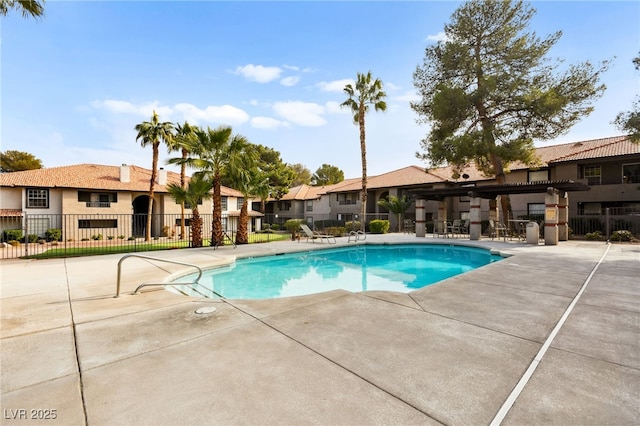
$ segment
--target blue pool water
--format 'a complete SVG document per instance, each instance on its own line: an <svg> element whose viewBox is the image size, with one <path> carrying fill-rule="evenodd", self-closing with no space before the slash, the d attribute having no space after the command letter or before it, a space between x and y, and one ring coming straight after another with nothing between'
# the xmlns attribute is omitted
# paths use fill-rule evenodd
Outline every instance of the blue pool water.
<svg viewBox="0 0 640 426"><path fill-rule="evenodd" d="M493 255L487 250L467 247L419 244L405 245L367 245L246 259L241 259L228 266L204 271L199 283L229 299L264 299L302 295L340 289L356 292L370 290L384 290L400 292L408 292L499 260L501 256ZM196 278L196 275L180 278L180 282Z"/></svg>

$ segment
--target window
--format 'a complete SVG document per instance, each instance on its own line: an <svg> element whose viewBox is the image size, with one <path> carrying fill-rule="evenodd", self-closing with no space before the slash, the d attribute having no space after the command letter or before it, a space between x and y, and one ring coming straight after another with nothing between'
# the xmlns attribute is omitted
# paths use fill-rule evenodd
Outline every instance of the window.
<svg viewBox="0 0 640 426"><path fill-rule="evenodd" d="M356 193L343 193L337 194L337 200L340 206L341 205L352 205L356 204L359 199L359 192L354 192Z"/></svg>
<svg viewBox="0 0 640 426"><path fill-rule="evenodd" d="M192 209L192 207L190 203L189 202L185 202L185 209ZM197 205L201 205L203 204L202 200L199 200L197 204Z"/></svg>
<svg viewBox="0 0 640 426"><path fill-rule="evenodd" d="M307 200L306 203L306 211L313 211L313 200Z"/></svg>
<svg viewBox="0 0 640 426"><path fill-rule="evenodd" d="M27 222L27 230L28 234L35 234L40 237L44 237L46 235L46 231L51 228L50 223L50 218L36 218L28 217Z"/></svg>
<svg viewBox="0 0 640 426"><path fill-rule="evenodd" d="M221 210L225 211L228 210L228 197L226 196L222 196L221 199Z"/></svg>
<svg viewBox="0 0 640 426"><path fill-rule="evenodd" d="M117 193L104 192L96 193L94 192L78 191L78 202L86 202L86 207L90 207L109 208L111 203L117 203Z"/></svg>
<svg viewBox="0 0 640 426"><path fill-rule="evenodd" d="M548 181L549 179L549 170L537 170L533 171L529 171L528 174L528 182L533 182Z"/></svg>
<svg viewBox="0 0 640 426"><path fill-rule="evenodd" d="M544 215L545 211L545 204L543 203L529 203L527 208L528 214L529 216L536 215Z"/></svg>
<svg viewBox="0 0 640 426"><path fill-rule="evenodd" d="M626 184L629 183L640 183L640 162L635 164L624 164L622 167L622 183Z"/></svg>
<svg viewBox="0 0 640 426"><path fill-rule="evenodd" d="M81 229L86 229L107 228L117 228L117 219L80 219L78 222L78 227Z"/></svg>
<svg viewBox="0 0 640 426"><path fill-rule="evenodd" d="M582 179L586 179L588 185L601 185L601 166L597 165L598 166L583 166L582 171Z"/></svg>
<svg viewBox="0 0 640 426"><path fill-rule="evenodd" d="M49 208L49 189L27 188L26 192L27 200L27 208Z"/></svg>
<svg viewBox="0 0 640 426"><path fill-rule="evenodd" d="M279 206L279 210L282 211L289 211L291 207L291 202L289 201L280 201Z"/></svg>
<svg viewBox="0 0 640 426"><path fill-rule="evenodd" d="M239 210L243 207L245 200L243 197L238 197L237 200L237 210Z"/></svg>
<svg viewBox="0 0 640 426"><path fill-rule="evenodd" d="M191 219L189 218L185 218L185 225L186 227L190 227L191 225ZM178 217L175 221L175 225L177 226L181 226L181 219L179 218Z"/></svg>

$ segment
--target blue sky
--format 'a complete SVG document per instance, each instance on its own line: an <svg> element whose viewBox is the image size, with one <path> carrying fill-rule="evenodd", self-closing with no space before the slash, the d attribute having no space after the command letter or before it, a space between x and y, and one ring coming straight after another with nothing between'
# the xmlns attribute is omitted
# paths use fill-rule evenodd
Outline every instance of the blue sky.
<svg viewBox="0 0 640 426"><path fill-rule="evenodd" d="M342 88L359 73L370 71L385 84L388 108L384 113L370 113L367 117L368 172L371 176L414 164L425 166L414 156L429 128L418 124L408 102L416 97L411 74L424 58L424 50L439 34L461 2L441 1L316 2L122 1L47 1L43 20L25 19L14 12L1 19L1 151L12 149L31 152L48 167L84 163L115 165L126 163L151 168L151 149L136 143L134 125L149 119L155 108L163 121L184 122L213 127L228 125L252 142L277 149L286 163L301 163L313 172L324 163L340 167L347 178L359 176L361 167L358 131L348 111L338 107L345 98ZM542 37L560 29L564 34L550 54L571 63L615 59L602 81L608 86L604 96L594 104L595 111L557 140L537 143L542 145L613 136L621 134L611 123L618 112L629 110L640 91L640 76L631 62L640 50L640 2L631 1L539 1L530 3L538 11L529 28ZM161 151L161 162L174 155Z"/></svg>

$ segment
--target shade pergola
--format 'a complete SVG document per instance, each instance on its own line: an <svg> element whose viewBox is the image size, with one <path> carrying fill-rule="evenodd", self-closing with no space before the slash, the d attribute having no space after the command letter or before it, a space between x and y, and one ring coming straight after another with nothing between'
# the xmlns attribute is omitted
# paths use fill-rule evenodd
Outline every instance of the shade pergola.
<svg viewBox="0 0 640 426"><path fill-rule="evenodd" d="M545 244L552 245L568 238L568 192L577 191L589 191L590 187L582 183L569 180L559 180L493 185L471 186L453 186L444 188L426 189L416 189L409 192L416 198L416 235L424 238L426 229L425 224L425 200L435 200L441 202L438 211L438 221L446 224L446 209L444 200L450 197L469 196L471 200L470 213L470 239L475 240L479 239L481 232L480 209L480 199L496 199L499 195L545 193L545 221L544 226ZM490 219L497 220L497 208L492 213L490 209Z"/></svg>
<svg viewBox="0 0 640 426"><path fill-rule="evenodd" d="M458 186L445 188L429 189L417 189L409 192L416 198L431 200L441 200L448 197L464 196L479 197L485 199L494 199L500 195L542 193L548 192L551 188L556 190L565 192L580 191L589 191L590 187L582 183L569 180L561 180L559 181L543 181L524 183L503 184L476 186Z"/></svg>

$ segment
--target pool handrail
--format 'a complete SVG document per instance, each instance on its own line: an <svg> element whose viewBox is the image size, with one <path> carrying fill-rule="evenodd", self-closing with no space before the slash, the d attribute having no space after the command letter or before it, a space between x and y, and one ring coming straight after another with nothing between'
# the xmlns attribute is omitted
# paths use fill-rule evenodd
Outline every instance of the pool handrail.
<svg viewBox="0 0 640 426"><path fill-rule="evenodd" d="M160 283L143 283L138 286L132 294L136 294L141 288L148 286L168 286L191 285L195 285L202 286L199 282L202 275L202 269L198 266L193 264L177 261L137 254L126 254L118 261L117 280L117 284L115 298L119 297L120 293L121 283L122 263L127 259L133 257L150 260L175 264L196 268L198 271L198 275L194 282ZM214 294L219 297L223 298L224 297L213 290L209 290ZM202 295L203 294L194 289L197 292Z"/></svg>

